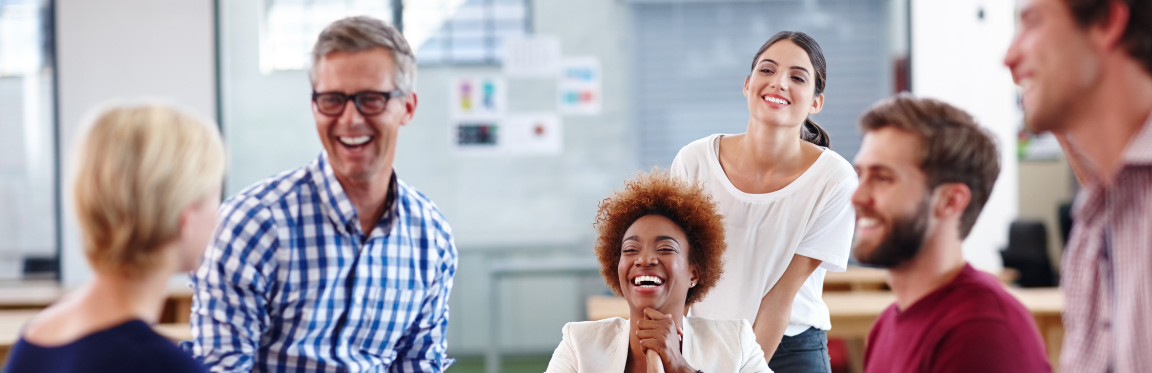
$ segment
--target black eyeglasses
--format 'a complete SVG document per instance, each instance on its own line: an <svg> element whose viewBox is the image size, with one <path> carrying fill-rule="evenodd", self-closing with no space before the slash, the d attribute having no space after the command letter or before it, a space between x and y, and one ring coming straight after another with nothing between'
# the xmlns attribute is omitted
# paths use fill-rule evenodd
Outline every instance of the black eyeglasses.
<svg viewBox="0 0 1152 373"><path fill-rule="evenodd" d="M402 91L398 90L388 92L368 91L364 91L349 95L339 92L324 92L326 93L313 92L312 99L318 111L323 114L331 116L340 116L343 112L349 99L352 99L358 111L365 116L370 116L377 115L383 112L389 99L396 97L402 96Z"/></svg>

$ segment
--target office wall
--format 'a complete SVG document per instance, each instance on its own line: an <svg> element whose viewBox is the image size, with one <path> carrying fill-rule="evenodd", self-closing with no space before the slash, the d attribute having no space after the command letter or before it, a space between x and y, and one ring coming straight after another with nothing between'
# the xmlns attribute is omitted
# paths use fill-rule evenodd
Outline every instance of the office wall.
<svg viewBox="0 0 1152 373"><path fill-rule="evenodd" d="M80 235L71 207L69 176L71 170L74 146L81 131L82 122L96 106L114 99L127 99L151 97L174 101L214 121L216 114L216 88L213 1L209 0L56 0L56 7L59 126L61 152L64 213L62 259L62 280L67 285L76 285L91 277L80 243Z"/></svg>
<svg viewBox="0 0 1152 373"><path fill-rule="evenodd" d="M563 116L563 151L560 155L466 157L453 154L449 146L449 85L456 76L495 76L503 73L500 66L420 66L416 89L420 102L412 122L400 130L395 168L399 177L434 200L452 225L461 258L450 305L449 349L452 355L482 353L488 344L491 319L487 270L490 260L509 257L591 255L592 223L598 203L637 171L628 119L625 5L615 0L533 1L533 29L538 34L559 36L563 56L596 56L603 66L603 111L597 116ZM265 75L259 71L259 1L221 1L222 112L225 138L231 157L226 194L231 195L262 178L309 163L322 151L310 109L310 87L305 71L275 71ZM583 319L583 294L603 291L598 274L589 278L539 277L506 280L501 287L501 337L508 352L550 353L558 343L564 322ZM556 79L508 79L508 112L556 111Z"/></svg>
<svg viewBox="0 0 1152 373"><path fill-rule="evenodd" d="M973 230L964 243L964 257L977 268L998 272L1002 265L998 251L1006 245L1009 225L1018 213L1018 176L1015 146L1022 115L1016 105L1016 91L1009 72L1001 62L1014 34L1014 1L954 0L950 1L912 0L911 53L913 92L920 96L938 98L966 110L995 135L1001 149L1001 172L991 196Z"/></svg>

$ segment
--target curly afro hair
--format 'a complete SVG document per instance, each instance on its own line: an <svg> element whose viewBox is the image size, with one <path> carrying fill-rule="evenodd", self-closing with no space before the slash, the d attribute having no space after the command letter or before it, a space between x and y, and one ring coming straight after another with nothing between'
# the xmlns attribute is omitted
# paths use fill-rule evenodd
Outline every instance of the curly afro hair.
<svg viewBox="0 0 1152 373"><path fill-rule="evenodd" d="M688 263L697 270L699 276L697 285L689 289L686 299L686 306L702 299L720 278L723 270L723 254L726 248L722 216L717 212L716 203L701 187L674 177L667 172L655 169L649 174L640 173L637 178L626 182L625 187L600 203L594 226L598 233L595 250L602 267L600 272L614 293L621 294L618 266L621 255L621 246L625 232L639 218L649 215L660 215L674 222L686 235L689 248Z"/></svg>

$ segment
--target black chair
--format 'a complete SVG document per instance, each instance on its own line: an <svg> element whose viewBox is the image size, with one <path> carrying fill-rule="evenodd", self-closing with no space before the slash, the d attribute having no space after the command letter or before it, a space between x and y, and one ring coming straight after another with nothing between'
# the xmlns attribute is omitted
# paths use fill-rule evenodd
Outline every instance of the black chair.
<svg viewBox="0 0 1152 373"><path fill-rule="evenodd" d="M1020 287L1049 287L1057 285L1057 277L1050 263L1047 251L1047 233L1044 224L1038 221L1025 221L1017 220L1011 224L1009 233L1008 248L1001 252L1004 266L1016 269L1020 275L1016 282Z"/></svg>

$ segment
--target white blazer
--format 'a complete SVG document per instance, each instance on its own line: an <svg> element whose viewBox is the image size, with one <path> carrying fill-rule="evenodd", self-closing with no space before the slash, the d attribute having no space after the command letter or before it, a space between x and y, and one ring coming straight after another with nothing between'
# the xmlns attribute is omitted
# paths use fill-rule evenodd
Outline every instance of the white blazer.
<svg viewBox="0 0 1152 373"><path fill-rule="evenodd" d="M772 373L765 360L763 352L757 342L750 324L745 320L714 320L696 317L686 317L683 323L684 334L681 353L692 368L708 373ZM563 328L563 339L551 358L546 373L623 373L629 352L629 319L611 318L606 320L583 322L569 322Z"/></svg>

